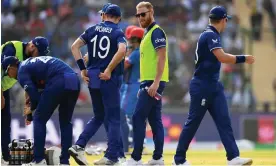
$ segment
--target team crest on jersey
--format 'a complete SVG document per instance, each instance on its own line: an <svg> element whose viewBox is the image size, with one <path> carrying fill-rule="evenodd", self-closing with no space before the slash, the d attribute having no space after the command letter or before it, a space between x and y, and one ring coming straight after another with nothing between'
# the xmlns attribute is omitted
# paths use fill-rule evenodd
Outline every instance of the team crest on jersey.
<svg viewBox="0 0 276 166"><path fill-rule="evenodd" d="M214 40L216 39L212 39L213 43L218 43L218 39Z"/></svg>

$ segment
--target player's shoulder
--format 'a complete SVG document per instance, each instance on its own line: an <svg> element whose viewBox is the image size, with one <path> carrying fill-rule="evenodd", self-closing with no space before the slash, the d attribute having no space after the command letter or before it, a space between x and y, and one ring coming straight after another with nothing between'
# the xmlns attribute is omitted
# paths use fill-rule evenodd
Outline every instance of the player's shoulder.
<svg viewBox="0 0 276 166"><path fill-rule="evenodd" d="M120 34L124 34L123 30L118 26L119 25L114 26L115 25L111 26L113 30L114 33Z"/></svg>
<svg viewBox="0 0 276 166"><path fill-rule="evenodd" d="M15 48L14 44L10 41L8 42L7 42L0 46L2 47L2 51L4 51L6 49L10 49L15 50Z"/></svg>
<svg viewBox="0 0 276 166"><path fill-rule="evenodd" d="M163 29L159 26L160 27L155 28L152 33L154 35L162 36L166 37L166 35Z"/></svg>
<svg viewBox="0 0 276 166"><path fill-rule="evenodd" d="M94 32L96 27L100 25L100 23L93 25L89 27L85 30L86 33L93 32Z"/></svg>
<svg viewBox="0 0 276 166"><path fill-rule="evenodd" d="M221 36L214 31L214 30L208 28L204 30L201 35L203 37L219 37Z"/></svg>
<svg viewBox="0 0 276 166"><path fill-rule="evenodd" d="M131 56L135 56L140 54L140 53L139 49L136 49L132 51L130 55Z"/></svg>
<svg viewBox="0 0 276 166"><path fill-rule="evenodd" d="M28 68L30 61L29 63L30 59L31 58L29 58L25 60L20 63L18 70L19 74L20 73L24 72L23 73L27 70L25 69Z"/></svg>
<svg viewBox="0 0 276 166"><path fill-rule="evenodd" d="M118 27L114 28L112 31L112 35L116 38L124 38L122 39L126 40L125 37L125 35L122 29Z"/></svg>

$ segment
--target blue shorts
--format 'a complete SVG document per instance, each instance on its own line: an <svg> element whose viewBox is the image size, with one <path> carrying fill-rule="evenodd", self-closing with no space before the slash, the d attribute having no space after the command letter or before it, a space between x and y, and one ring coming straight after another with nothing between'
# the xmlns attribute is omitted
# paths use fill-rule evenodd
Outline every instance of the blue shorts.
<svg viewBox="0 0 276 166"><path fill-rule="evenodd" d="M121 88L124 88L124 90L121 95L121 110L122 108L124 112L125 110L126 115L130 116L130 118L133 114L134 113L138 98L137 99L137 94L139 90L140 86L140 83L134 83L130 84L125 84L125 86Z"/></svg>

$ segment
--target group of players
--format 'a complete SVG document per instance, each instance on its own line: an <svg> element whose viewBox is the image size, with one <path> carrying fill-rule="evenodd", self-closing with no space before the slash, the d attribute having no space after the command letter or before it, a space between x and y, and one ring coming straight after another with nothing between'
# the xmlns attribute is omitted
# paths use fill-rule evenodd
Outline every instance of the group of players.
<svg viewBox="0 0 276 166"><path fill-rule="evenodd" d="M148 2L141 2L136 6L137 12L136 17L141 27L129 26L124 34L117 24L121 21L121 11L118 5L107 3L100 12L103 21L89 28L75 40L71 48L72 53L81 72L81 77L87 84L91 97L94 116L87 124L75 144L72 147L72 126L71 121L75 106L80 90L80 82L76 73L65 63L57 58L46 56L49 52L49 44L47 39L43 37L38 37L27 43L16 41L7 42L1 46L1 88L2 92L1 105L1 119L2 163L9 160L10 126L11 117L10 116L9 89L18 81L25 91L26 104L24 110L27 125L33 121L34 127L34 160L27 165L47 165L44 156L44 151L46 132L46 124L58 106L62 149L60 160L60 165L68 165L70 154L79 165L88 165L84 151L85 146L103 123L108 139L107 147L104 157L93 163L97 165L111 165L122 163L129 165L142 165L141 161L147 120L152 129L155 148L152 158L147 164L152 165L164 165L163 155L164 139L164 131L161 117L162 103L162 94L169 79L168 54L168 42L164 30L155 22L153 6ZM254 58L250 55L233 55L224 52L221 45L220 34L225 28L229 18L224 7L218 6L212 8L209 15L210 23L199 37L195 54L195 73L190 85L191 102L188 119L184 125L173 161L174 165L190 165L186 158L186 151L207 110L209 111L215 122L227 154L228 165L236 165L251 164L253 160L246 158L240 158L238 149L233 134L227 105L223 91L223 87L219 81L220 63L244 63L253 64ZM124 152L128 150L128 126L127 121L131 121L133 126L133 151L130 159L126 160ZM87 45L88 54L83 57L79 49Z"/></svg>

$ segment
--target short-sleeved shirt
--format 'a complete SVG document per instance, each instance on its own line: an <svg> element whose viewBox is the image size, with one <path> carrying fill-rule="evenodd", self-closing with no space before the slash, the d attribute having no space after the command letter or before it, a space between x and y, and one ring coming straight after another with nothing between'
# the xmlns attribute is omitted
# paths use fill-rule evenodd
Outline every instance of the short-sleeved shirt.
<svg viewBox="0 0 276 166"><path fill-rule="evenodd" d="M39 56L41 57L36 57L30 58L20 63L18 71L18 74L17 79L20 84L28 94L30 96L31 102L31 108L34 109L39 101L40 95L38 91L37 83L41 81L44 81L46 85L50 80L56 76L61 77L63 77L63 74L68 73L75 73L72 68L62 61L57 58L56 58L49 56Z"/></svg>
<svg viewBox="0 0 276 166"><path fill-rule="evenodd" d="M156 28L152 33L151 40L154 47L156 49L164 47L166 47L166 39L167 41L165 33L160 28ZM155 25L156 25L156 22L154 22L146 29L146 33L145 34Z"/></svg>
<svg viewBox="0 0 276 166"><path fill-rule="evenodd" d="M126 83L139 83L140 75L140 53L139 48L136 49L129 55L130 56L126 58L127 63L131 64L131 66L128 72L128 79L126 79Z"/></svg>
<svg viewBox="0 0 276 166"><path fill-rule="evenodd" d="M88 69L99 69L102 71L104 71L111 61L118 49L118 44L122 43L126 44L126 40L123 31L119 28L117 24L107 21L100 23L93 26L87 29L79 38L87 45L88 51L88 56L89 58L87 66ZM123 74L124 66L123 67L124 62L122 60L116 67L112 73L116 74L117 75L121 75Z"/></svg>
<svg viewBox="0 0 276 166"><path fill-rule="evenodd" d="M198 40L198 41L195 53L195 71L194 76L198 78L211 80L217 80L219 79L219 75L221 64L213 53L212 51L216 49L222 48L220 35L219 33L213 26L209 25L201 34Z"/></svg>

